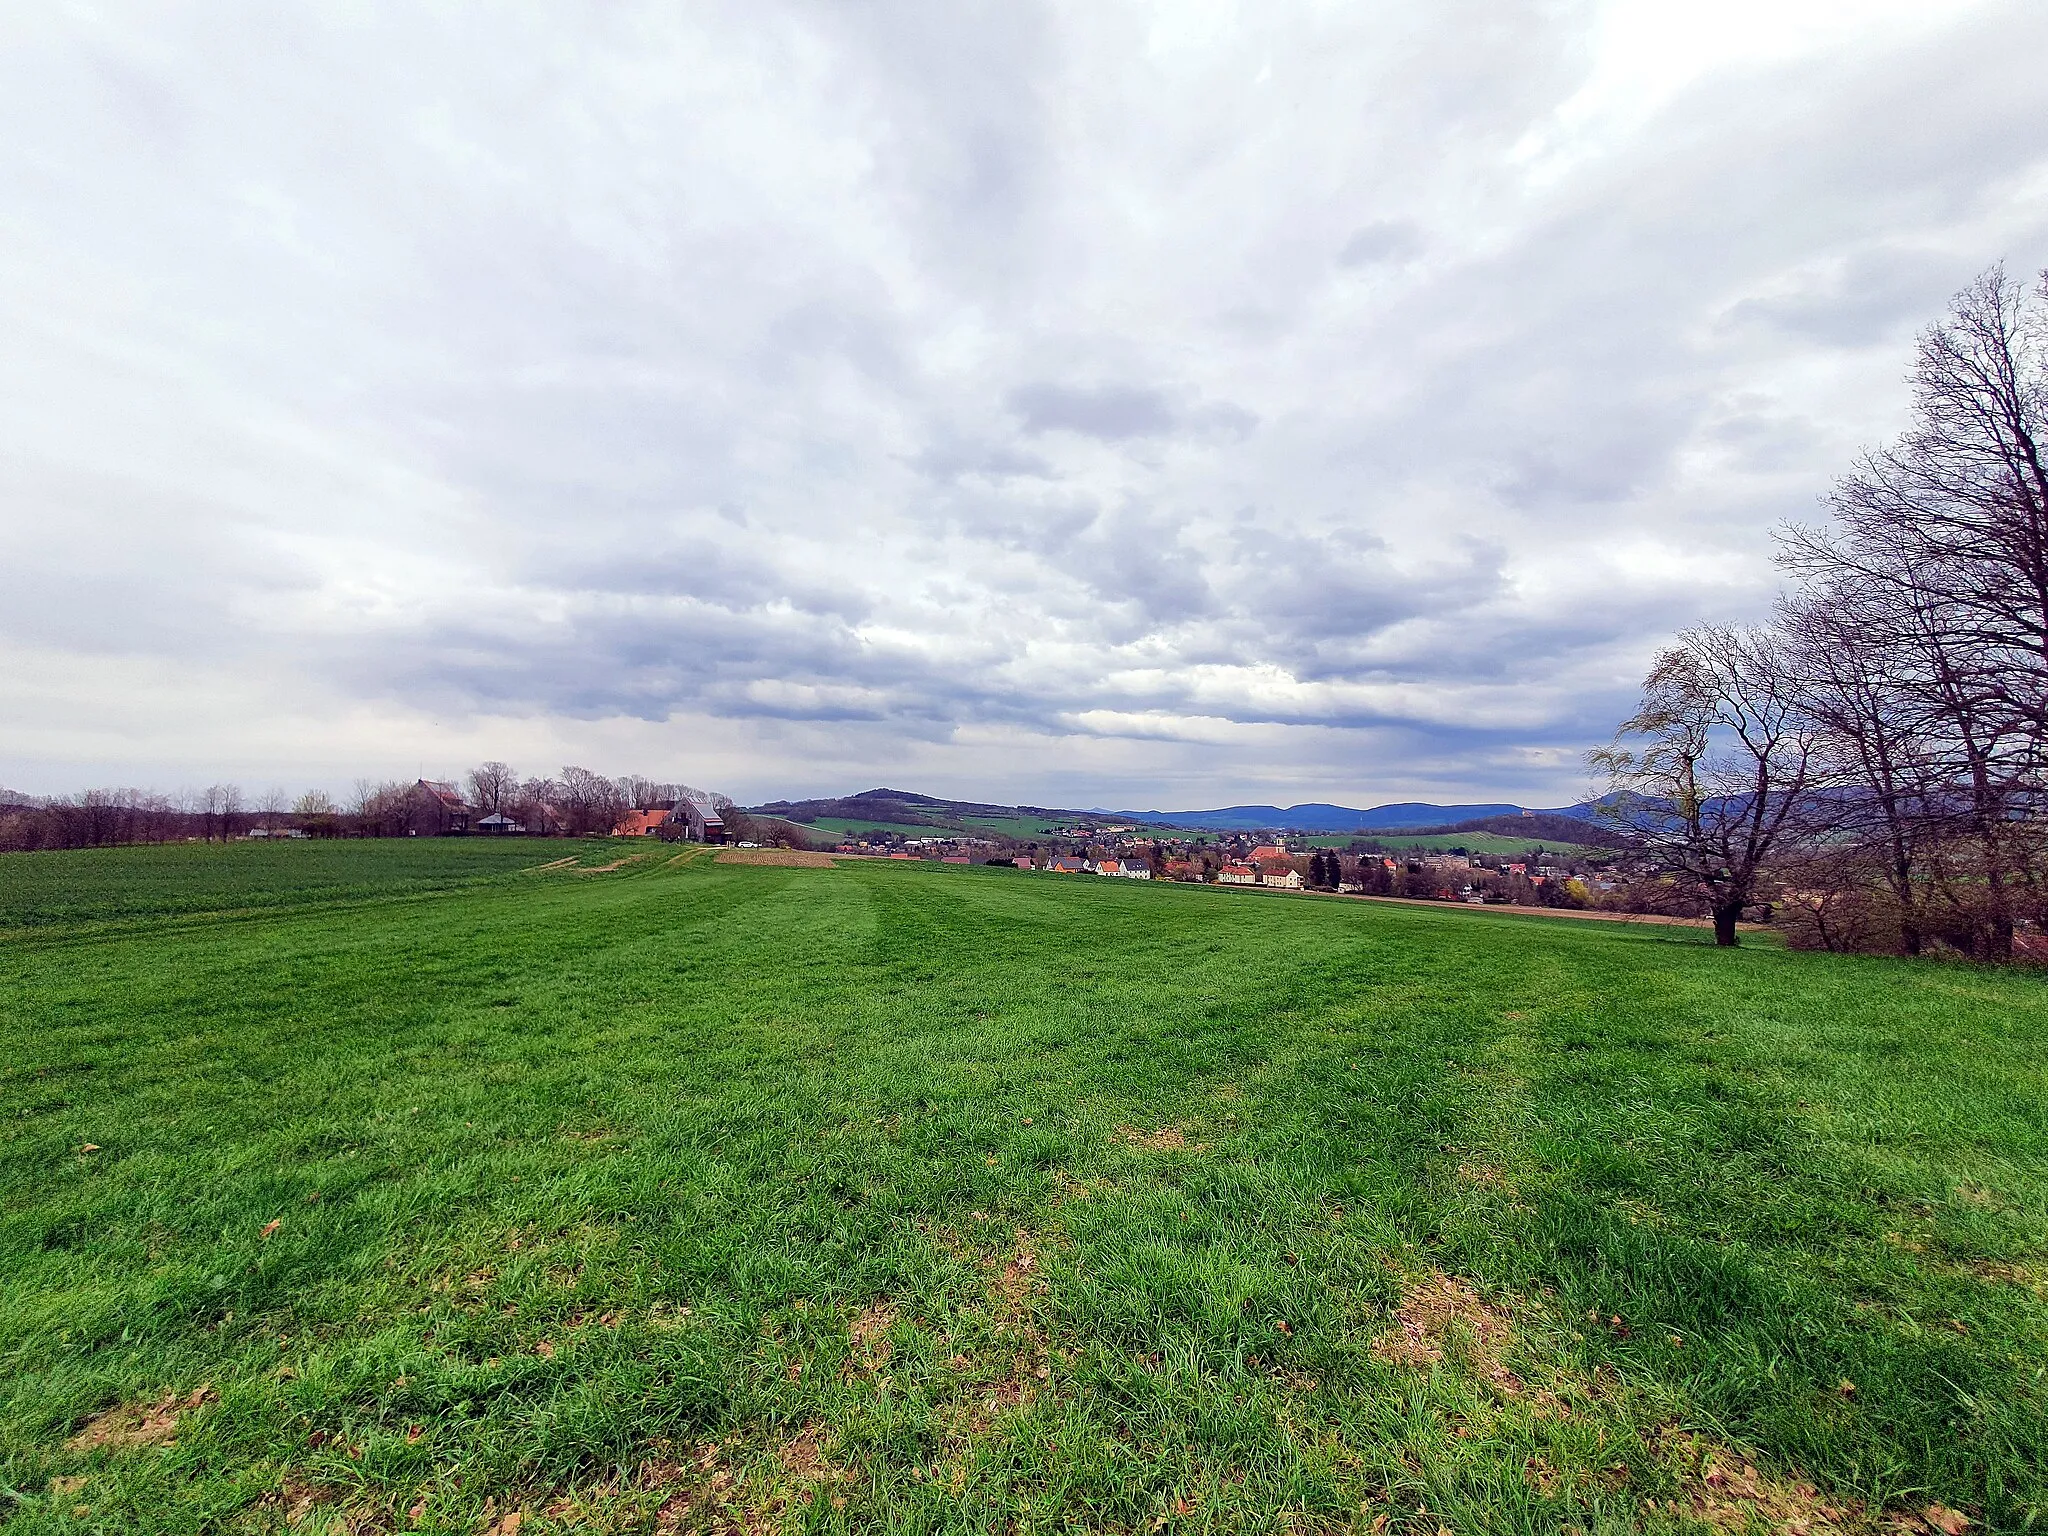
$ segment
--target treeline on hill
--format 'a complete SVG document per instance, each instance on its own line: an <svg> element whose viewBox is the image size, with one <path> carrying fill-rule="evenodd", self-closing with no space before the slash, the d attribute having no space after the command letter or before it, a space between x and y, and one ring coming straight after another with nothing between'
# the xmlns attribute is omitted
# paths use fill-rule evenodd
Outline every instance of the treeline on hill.
<svg viewBox="0 0 2048 1536"><path fill-rule="evenodd" d="M1995 267L1973 282L1920 338L1912 371L1912 423L1894 443L1865 454L1833 490L1833 527L1785 529L1778 559L1794 581L1768 626L1689 629L1653 663L1639 708L1592 762L1608 779L1607 819L1632 831L1713 909L1719 942L1733 943L1738 915L1770 902L1796 945L1913 954L1933 949L1996 961L2042 952L2048 893L2048 469L2048 272L2030 293Z"/></svg>
<svg viewBox="0 0 2048 1536"><path fill-rule="evenodd" d="M1528 812L1478 818L1448 826L1424 829L1415 835L1447 835L1481 832L1512 838L1526 839L1532 846L1540 844L1573 844L1593 847L1634 848L1638 841L1627 829L1609 822L1553 812Z"/></svg>
<svg viewBox="0 0 2048 1536"><path fill-rule="evenodd" d="M345 804L316 789L294 797L276 789L253 797L236 784L220 784L170 795L134 789L93 789L72 796L40 797L0 789L0 851L80 848L199 839L224 841L256 833L329 837L394 837L474 830L486 817L503 816L528 835L588 836L609 834L633 810L669 809L696 790L631 774L612 779L582 767L565 766L557 776L521 778L508 764L491 760L457 781L358 781ZM803 831L771 818L750 817L721 794L704 797L720 809L730 839L805 844Z"/></svg>

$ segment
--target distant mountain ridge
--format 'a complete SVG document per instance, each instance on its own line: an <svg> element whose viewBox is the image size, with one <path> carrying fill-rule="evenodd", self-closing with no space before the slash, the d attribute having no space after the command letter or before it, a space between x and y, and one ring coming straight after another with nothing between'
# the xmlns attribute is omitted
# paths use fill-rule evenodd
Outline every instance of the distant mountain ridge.
<svg viewBox="0 0 2048 1536"><path fill-rule="evenodd" d="M879 788L848 796L794 801L780 800L747 809L804 823L822 817L911 825L947 826L967 817L1037 816L1055 820L1116 821L1208 831L1292 830L1305 833L1408 832L1445 829L1484 820L1532 816L1589 820L1591 807L1579 806L1529 811L1510 803L1439 804L1427 802L1398 802L1363 809L1318 802L1291 806L1245 805L1198 811L1117 811L1100 808L1072 809L957 801L907 791Z"/></svg>
<svg viewBox="0 0 2048 1536"><path fill-rule="evenodd" d="M1313 833L1420 831L1493 817L1519 816L1524 808L1510 803L1447 804L1402 801L1364 809L1324 803L1305 803L1283 808L1269 805L1246 805L1207 810L1098 813L1155 824L1207 830L1242 830L1289 829ZM1576 808L1541 813L1574 816Z"/></svg>

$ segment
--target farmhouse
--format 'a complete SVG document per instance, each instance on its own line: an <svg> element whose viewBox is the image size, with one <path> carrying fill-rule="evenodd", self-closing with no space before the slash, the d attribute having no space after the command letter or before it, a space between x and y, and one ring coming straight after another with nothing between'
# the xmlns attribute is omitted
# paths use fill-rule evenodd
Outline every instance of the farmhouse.
<svg viewBox="0 0 2048 1536"><path fill-rule="evenodd" d="M1303 886L1303 878L1299 872L1291 868L1282 870L1276 869L1263 872L1258 876L1258 883L1263 886L1274 887L1292 890L1300 890Z"/></svg>
<svg viewBox="0 0 2048 1536"><path fill-rule="evenodd" d="M613 836L658 836L670 817L672 812L662 809L629 811L613 828Z"/></svg>
<svg viewBox="0 0 2048 1536"><path fill-rule="evenodd" d="M459 835L469 831L472 813L456 786L442 781L428 781L423 778L418 780L412 795L410 810L411 831L416 835Z"/></svg>
<svg viewBox="0 0 2048 1536"><path fill-rule="evenodd" d="M1219 884L1248 885L1257 885L1259 878L1257 872L1247 864L1227 864L1222 867L1217 878Z"/></svg>
<svg viewBox="0 0 2048 1536"><path fill-rule="evenodd" d="M480 835L523 835L527 830L525 826L502 812L494 812L476 821L475 829Z"/></svg>
<svg viewBox="0 0 2048 1536"><path fill-rule="evenodd" d="M722 844L728 840L727 830L720 811L711 796L692 790L683 796L666 818L662 835L670 839L711 844Z"/></svg>
<svg viewBox="0 0 2048 1536"><path fill-rule="evenodd" d="M1042 867L1045 871L1067 873L1082 873L1087 871L1087 865L1082 859L1068 856L1056 856L1047 859Z"/></svg>

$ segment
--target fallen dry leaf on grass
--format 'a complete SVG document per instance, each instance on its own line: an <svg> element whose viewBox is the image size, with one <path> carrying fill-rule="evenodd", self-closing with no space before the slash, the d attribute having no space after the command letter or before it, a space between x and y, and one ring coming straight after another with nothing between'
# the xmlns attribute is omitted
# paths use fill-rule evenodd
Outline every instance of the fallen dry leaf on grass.
<svg viewBox="0 0 2048 1536"><path fill-rule="evenodd" d="M1939 1504L1931 1504L1923 1510L1922 1517L1929 1525L1946 1536L1960 1536L1969 1526L1971 1522L1959 1512Z"/></svg>
<svg viewBox="0 0 2048 1536"><path fill-rule="evenodd" d="M551 1341L541 1340L535 1346L535 1352L543 1358L552 1358L555 1353L555 1348Z"/></svg>
<svg viewBox="0 0 2048 1536"><path fill-rule="evenodd" d="M102 1149L99 1145L88 1142L82 1145L80 1150L82 1154L93 1153Z"/></svg>
<svg viewBox="0 0 2048 1536"><path fill-rule="evenodd" d="M279 1219L271 1219L261 1230L259 1234L260 1239L267 1240L271 1237L280 1229L281 1223Z"/></svg>
<svg viewBox="0 0 2048 1536"><path fill-rule="evenodd" d="M423 1436L423 1426L415 1424L408 1427L406 1435L406 1439L408 1444L417 1443Z"/></svg>

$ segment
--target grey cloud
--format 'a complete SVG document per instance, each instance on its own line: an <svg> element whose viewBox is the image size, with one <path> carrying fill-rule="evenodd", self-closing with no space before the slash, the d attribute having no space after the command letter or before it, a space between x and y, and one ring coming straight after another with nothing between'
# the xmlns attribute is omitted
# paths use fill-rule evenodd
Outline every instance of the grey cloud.
<svg viewBox="0 0 2048 1536"><path fill-rule="evenodd" d="M1007 402L1028 433L1071 432L1109 442L1162 435L1175 429L1180 417L1160 391L1128 386L1079 387L1043 382L1019 386L1008 393Z"/></svg>
<svg viewBox="0 0 2048 1536"><path fill-rule="evenodd" d="M1377 220L1364 225L1354 231L1339 250L1336 259L1339 266L1354 268L1404 261L1420 253L1424 245L1421 229L1413 223L1405 220Z"/></svg>
<svg viewBox="0 0 2048 1536"><path fill-rule="evenodd" d="M979 442L946 436L942 436L916 456L913 462L920 472L937 480L950 481L966 476L1000 480L1022 477L1049 478L1052 473L1050 462L1042 456L1008 444Z"/></svg>
<svg viewBox="0 0 2048 1536"><path fill-rule="evenodd" d="M1729 311L1725 322L1731 326L1760 325L1839 346L1866 346L1905 326L1919 326L1932 317L1967 274L1953 259L1934 252L1881 249L1854 254L1818 273L1808 274L1782 292L1740 300Z"/></svg>

